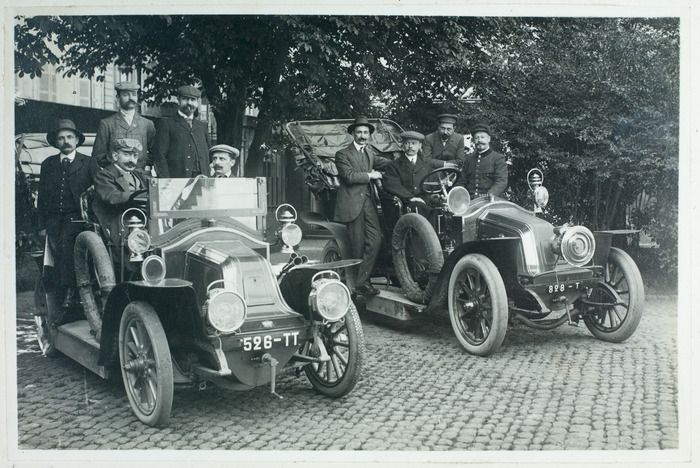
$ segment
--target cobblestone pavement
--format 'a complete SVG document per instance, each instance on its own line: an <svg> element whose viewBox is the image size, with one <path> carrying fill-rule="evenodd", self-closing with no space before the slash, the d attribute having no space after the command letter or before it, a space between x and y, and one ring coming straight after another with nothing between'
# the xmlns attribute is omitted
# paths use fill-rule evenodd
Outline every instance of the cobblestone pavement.
<svg viewBox="0 0 700 468"><path fill-rule="evenodd" d="M473 357L460 349L446 316L429 318L403 328L367 318L362 318L368 348L363 377L354 391L344 399L334 400L315 393L305 377L286 374L279 379L277 391L285 397L281 400L270 395L267 387L236 393L212 387L202 390L176 390L170 425L161 429L147 427L133 417L121 383L102 380L66 357L42 358L34 341L31 317L31 292L18 295L18 423L20 449L141 449L450 450L654 449L678 447L677 408L676 298L653 296L647 299L644 316L636 333L624 344L609 344L594 339L583 325L577 328L565 326L551 332L537 331L520 326L510 327L502 350L488 358Z"/></svg>

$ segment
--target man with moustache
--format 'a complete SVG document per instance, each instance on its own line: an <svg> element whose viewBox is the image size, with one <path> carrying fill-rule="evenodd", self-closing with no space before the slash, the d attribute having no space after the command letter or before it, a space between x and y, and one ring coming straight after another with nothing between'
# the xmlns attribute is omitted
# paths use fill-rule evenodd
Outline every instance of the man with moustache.
<svg viewBox="0 0 700 468"><path fill-rule="evenodd" d="M130 196L135 192L146 187L146 180L136 169L143 147L138 139L116 139L110 146L113 148L110 158L110 163L97 174L94 181L95 193L92 208L100 224L107 232L114 259L119 260L120 247L123 241L121 234L120 218L125 209L127 209Z"/></svg>
<svg viewBox="0 0 700 468"><path fill-rule="evenodd" d="M454 132L457 121L457 116L453 114L442 114L437 116L438 124L438 129L434 132L426 136L422 147L424 159L437 159L450 162L457 165L461 165L464 157L464 136Z"/></svg>
<svg viewBox="0 0 700 468"><path fill-rule="evenodd" d="M236 177L237 171L237 165L236 163L240 154L239 150L228 145L222 144L213 146L209 149L210 159L210 165L213 177L222 178L229 178Z"/></svg>
<svg viewBox="0 0 700 468"><path fill-rule="evenodd" d="M456 185L464 186L469 192L472 197L484 196L489 194L501 197L507 187L508 181L508 171L504 155L490 149L491 129L487 124L479 123L472 128L472 133L475 149L473 153L467 156L459 178Z"/></svg>
<svg viewBox="0 0 700 468"><path fill-rule="evenodd" d="M129 82L120 82L115 85L119 109L117 113L100 121L92 153L101 167L105 167L112 162L113 144L116 140L125 138L138 140L144 149L137 163L137 171L142 172L147 172L152 164L152 149L155 139L156 132L154 123L150 120L141 116L137 111L139 85Z"/></svg>
<svg viewBox="0 0 700 468"><path fill-rule="evenodd" d="M71 120L63 119L58 121L56 128L47 133L46 138L49 144L59 149L60 153L44 160L41 165L37 204L40 229L45 230L47 238L48 255L52 255L59 274L60 282L59 286L63 292L63 307L67 308L72 305L76 297L73 249L77 235L85 228L80 211L80 195L93 184L93 179L99 168L94 159L75 150L86 140L84 136Z"/></svg>
<svg viewBox="0 0 700 468"><path fill-rule="evenodd" d="M374 131L374 126L363 116L358 116L347 130L353 137L353 143L336 153L335 158L340 184L337 194L335 213L335 221L346 223L354 258L363 259L357 270L355 293L359 295L375 295L380 292L370 284L370 278L381 244L381 234L378 216L371 194L370 181L382 179L382 174L376 170L389 166L390 161L375 154L373 149L368 144L371 135Z"/></svg>
<svg viewBox="0 0 700 468"><path fill-rule="evenodd" d="M193 86L181 86L178 90L178 107L177 115L171 118L165 118L158 122L153 157L158 177L173 178L190 178L202 174L207 174L209 170L208 154L209 140L206 123L194 118L194 114L201 101L201 92Z"/></svg>

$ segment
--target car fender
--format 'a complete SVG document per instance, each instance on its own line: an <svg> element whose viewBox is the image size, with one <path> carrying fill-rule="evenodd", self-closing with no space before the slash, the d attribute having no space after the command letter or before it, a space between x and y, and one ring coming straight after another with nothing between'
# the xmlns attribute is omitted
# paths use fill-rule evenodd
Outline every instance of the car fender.
<svg viewBox="0 0 700 468"><path fill-rule="evenodd" d="M353 258L351 245L347 228L345 224L328 220L325 216L315 212L306 212L301 214L301 220L308 225L315 225L320 226L330 231L335 241L337 242L340 249L342 258Z"/></svg>

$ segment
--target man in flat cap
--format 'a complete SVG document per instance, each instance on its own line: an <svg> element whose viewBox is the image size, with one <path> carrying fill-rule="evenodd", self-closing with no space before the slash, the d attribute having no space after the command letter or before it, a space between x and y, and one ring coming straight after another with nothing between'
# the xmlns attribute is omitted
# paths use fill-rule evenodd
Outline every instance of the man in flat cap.
<svg viewBox="0 0 700 468"><path fill-rule="evenodd" d="M178 112L174 117L161 119L157 126L153 157L158 177L183 178L190 178L202 174L208 175L209 171L208 149L210 145L207 128L207 124L194 117L195 111L201 103L201 92L193 86L181 86L178 90Z"/></svg>
<svg viewBox="0 0 700 468"><path fill-rule="evenodd" d="M214 146L209 149L210 161L210 165L213 177L228 178L237 177L238 170L238 166L237 162L241 152L237 149L225 144L220 144Z"/></svg>
<svg viewBox="0 0 700 468"><path fill-rule="evenodd" d="M386 170L384 180L384 189L388 192L401 198L403 202L427 218L431 210L426 204L426 199L418 195L422 192L419 182L435 169L452 166L450 162L434 159L427 159L418 154L425 136L417 131L406 131L400 134L401 139L402 155L392 161Z"/></svg>
<svg viewBox="0 0 700 468"><path fill-rule="evenodd" d="M146 188L146 179L136 169L138 161L143 150L143 146L139 140L135 139L121 138L111 143L112 151L110 158L110 163L106 166L96 175L94 183L95 191L95 198L92 206L95 214L101 225L107 232L114 258L119 261L120 246L123 241L121 234L120 217L128 205L129 198L136 191Z"/></svg>
<svg viewBox="0 0 700 468"><path fill-rule="evenodd" d="M355 293L361 295L375 295L379 292L370 284L370 278L382 240L378 216L374 201L372 200L370 182L381 179L383 175L376 169L382 169L391 164L389 160L376 155L368 143L375 127L363 116L358 116L347 130L353 137L353 142L336 153L335 158L340 184L337 195L334 219L347 225L354 258L363 259L357 270Z"/></svg>
<svg viewBox="0 0 700 468"><path fill-rule="evenodd" d="M475 151L467 157L456 185L465 186L472 197L483 196L489 194L496 196L502 196L507 187L508 181L508 171L504 155L490 149L491 129L487 124L479 123L472 128L472 135L475 147Z"/></svg>
<svg viewBox="0 0 700 468"><path fill-rule="evenodd" d="M156 131L154 123L137 112L139 85L129 82L119 82L115 86L119 108L117 113L100 121L92 153L98 164L103 167L111 163L113 150L112 144L119 139L125 138L139 140L143 150L136 167L139 172L147 172L152 164L152 148L154 144Z"/></svg>
<svg viewBox="0 0 700 468"><path fill-rule="evenodd" d="M61 153L49 157L42 162L39 183L37 204L40 229L45 230L47 238L47 260L52 257L60 278L59 293L63 295L63 307L71 307L76 297L73 249L77 235L84 229L85 225L81 222L80 205L80 196L93 184L93 179L99 168L94 159L75 150L86 140L84 136L71 120L63 119L58 121L56 128L47 133L46 138L49 144L59 149Z"/></svg>
<svg viewBox="0 0 700 468"><path fill-rule="evenodd" d="M437 117L438 123L438 127L436 131L426 136L422 148L424 157L429 159L432 158L450 162L457 165L462 165L464 154L464 140L463 135L454 132L457 121L457 116L453 114L442 114Z"/></svg>

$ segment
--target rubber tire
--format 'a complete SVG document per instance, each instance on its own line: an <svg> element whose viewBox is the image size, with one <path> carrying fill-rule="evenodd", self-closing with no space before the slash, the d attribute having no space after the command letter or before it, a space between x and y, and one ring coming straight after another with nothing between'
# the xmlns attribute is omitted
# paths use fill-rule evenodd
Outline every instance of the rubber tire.
<svg viewBox="0 0 700 468"><path fill-rule="evenodd" d="M139 420L150 426L164 426L169 420L172 406L174 390L174 382L172 360L166 335L156 312L150 304L140 301L129 302L125 308L121 318L119 330L119 354L121 371L125 389L132 410ZM128 324L134 319L140 320L143 324L152 348L157 376L156 403L151 413L143 413L136 403L127 372L124 368L125 362L125 338Z"/></svg>
<svg viewBox="0 0 700 468"><path fill-rule="evenodd" d="M425 217L416 213L408 213L400 217L393 230L392 239L392 257L395 272L405 296L410 300L417 303L427 303L438 275L444 264L444 259L441 245L433 227ZM406 253L406 238L409 230L414 231L420 241L421 240L427 256L429 274L432 274L427 286L424 291L411 275L407 262Z"/></svg>
<svg viewBox="0 0 700 468"><path fill-rule="evenodd" d="M350 307L345 317L349 348L348 359L348 363L343 377L333 384L329 385L324 382L318 377L316 372L311 364L306 365L304 369L306 376L316 391L328 397L337 398L343 397L353 390L359 380L363 366L365 357L365 340L362 325L355 305L351 303Z"/></svg>
<svg viewBox="0 0 700 468"><path fill-rule="evenodd" d="M486 256L479 254L468 254L457 262L450 276L448 291L448 311L453 330L462 347L471 354L482 356L488 356L497 351L503 342L506 334L508 321L508 301L505 286L501 276L495 264ZM460 274L467 268L476 269L485 281L491 295L491 305L493 313L491 329L487 338L482 344L477 345L470 343L462 334L457 324L456 311L454 305L455 285Z"/></svg>
<svg viewBox="0 0 700 468"><path fill-rule="evenodd" d="M644 286L641 274L634 260L625 252L619 248L611 247L609 255L609 261L616 263L626 280L629 288L629 306L627 314L619 328L613 331L607 332L595 327L593 319L589 314L584 315L584 323L592 334L597 338L604 341L618 343L622 342L629 338L635 331L642 317L642 306L645 300L645 295Z"/></svg>
<svg viewBox="0 0 700 468"><path fill-rule="evenodd" d="M49 303L53 300L53 309L57 310L60 306L54 293L47 293L44 286L44 282L40 276L35 282L34 299L34 305L38 312L41 313L35 315L35 321L37 317L45 317L45 322L47 337L49 343L49 347L43 351L43 355L47 357L55 357L58 353L54 345L56 332L48 327L48 324L52 319L53 314L50 310ZM37 335L39 333L37 329Z"/></svg>

